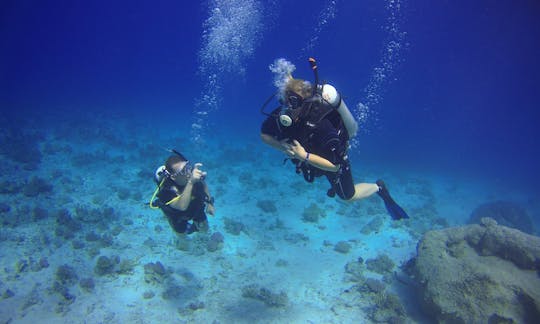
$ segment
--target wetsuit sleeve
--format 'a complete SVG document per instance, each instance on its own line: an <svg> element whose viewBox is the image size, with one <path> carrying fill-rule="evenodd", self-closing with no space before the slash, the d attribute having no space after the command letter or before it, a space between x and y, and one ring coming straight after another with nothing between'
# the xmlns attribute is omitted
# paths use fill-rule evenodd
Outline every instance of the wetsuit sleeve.
<svg viewBox="0 0 540 324"><path fill-rule="evenodd" d="M279 139L283 138L284 135L282 130L278 124L278 120L277 117L281 108L282 107L277 107L277 108L273 110L267 118L266 118L261 127L261 133L269 135L275 137Z"/></svg>
<svg viewBox="0 0 540 324"><path fill-rule="evenodd" d="M273 136L277 136L279 134L279 130L276 121L274 117L269 116L263 123L261 127L261 133Z"/></svg>

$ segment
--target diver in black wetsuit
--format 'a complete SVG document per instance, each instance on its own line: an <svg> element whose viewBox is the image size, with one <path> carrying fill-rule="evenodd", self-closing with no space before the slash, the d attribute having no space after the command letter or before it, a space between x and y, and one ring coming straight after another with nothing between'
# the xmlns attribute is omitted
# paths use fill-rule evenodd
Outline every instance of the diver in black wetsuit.
<svg viewBox="0 0 540 324"><path fill-rule="evenodd" d="M262 123L261 134L262 141L288 156L296 166L297 173L302 173L306 181L313 182L315 177L326 176L331 186L328 195L333 198L336 194L342 199L349 201L359 200L370 196L376 193L382 198L388 211L392 218L397 220L409 217L406 213L391 197L383 181L379 180L375 183L362 183L354 184L347 154L349 146L349 139L355 136L357 129L357 125L347 107L334 87L328 84L319 84L315 60L310 58L311 67L315 72L315 85L313 86L307 81L292 78L290 75L281 94L281 105L269 114L265 113L269 117ZM265 107L271 99L269 99L261 109L264 114Z"/></svg>
<svg viewBox="0 0 540 324"><path fill-rule="evenodd" d="M178 233L183 233L190 234L197 231L206 231L208 228L208 223L205 208L208 213L213 216L215 212L214 201L204 180L206 173L200 170L202 163L196 163L193 167L186 158L176 151L172 151L176 154L169 157L164 165L157 169L155 175L155 180L158 186L150 202L150 208L160 208L166 216L172 228Z"/></svg>

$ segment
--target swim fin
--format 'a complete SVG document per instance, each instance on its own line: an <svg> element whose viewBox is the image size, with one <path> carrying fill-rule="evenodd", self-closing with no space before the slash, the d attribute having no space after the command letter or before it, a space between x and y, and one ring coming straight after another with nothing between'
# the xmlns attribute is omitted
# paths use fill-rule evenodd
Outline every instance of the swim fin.
<svg viewBox="0 0 540 324"><path fill-rule="evenodd" d="M383 200L386 208L393 220L407 219L409 217L405 211L394 201L390 195L388 190L385 185L384 181L379 179L375 182L379 186L379 190L377 193Z"/></svg>

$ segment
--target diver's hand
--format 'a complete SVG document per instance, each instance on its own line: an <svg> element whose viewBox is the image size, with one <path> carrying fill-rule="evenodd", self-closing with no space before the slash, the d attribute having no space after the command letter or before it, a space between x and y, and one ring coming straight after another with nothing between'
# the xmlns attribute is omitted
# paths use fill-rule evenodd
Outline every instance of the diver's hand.
<svg viewBox="0 0 540 324"><path fill-rule="evenodd" d="M200 163L195 163L190 179L193 183L198 182L204 179L207 173L199 169L204 164Z"/></svg>
<svg viewBox="0 0 540 324"><path fill-rule="evenodd" d="M215 209L214 205L209 203L210 204L207 204L206 208L206 212L212 216L216 215L215 214Z"/></svg>
<svg viewBox="0 0 540 324"><path fill-rule="evenodd" d="M303 147L297 140L292 140L292 142L287 144L288 145L287 152L287 153L291 158L295 158L300 160L304 160L307 154L305 149Z"/></svg>
<svg viewBox="0 0 540 324"><path fill-rule="evenodd" d="M282 152L292 158L292 157L289 152L290 150L290 144L291 140L287 138L286 138L279 141L280 149Z"/></svg>
<svg viewBox="0 0 540 324"><path fill-rule="evenodd" d="M280 141L281 149L289 158L294 158L294 153L292 149L291 142L293 142L289 139L287 138Z"/></svg>

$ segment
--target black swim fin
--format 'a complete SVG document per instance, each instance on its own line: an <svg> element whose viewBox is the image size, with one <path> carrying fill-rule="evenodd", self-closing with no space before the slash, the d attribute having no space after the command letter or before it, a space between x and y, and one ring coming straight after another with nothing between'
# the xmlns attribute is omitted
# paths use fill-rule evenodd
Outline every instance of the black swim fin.
<svg viewBox="0 0 540 324"><path fill-rule="evenodd" d="M383 200L386 208L393 220L407 219L409 217L405 211L393 200L388 191L383 180L377 180L376 183L379 187L379 191L377 193Z"/></svg>

